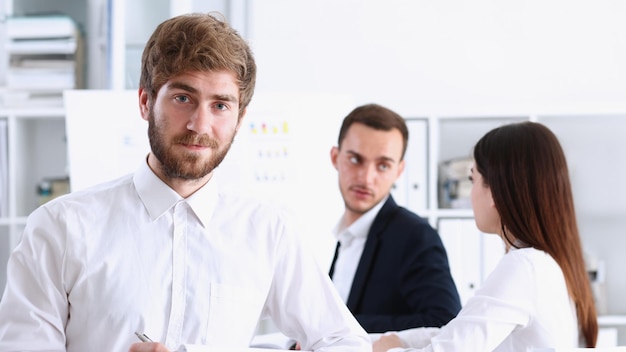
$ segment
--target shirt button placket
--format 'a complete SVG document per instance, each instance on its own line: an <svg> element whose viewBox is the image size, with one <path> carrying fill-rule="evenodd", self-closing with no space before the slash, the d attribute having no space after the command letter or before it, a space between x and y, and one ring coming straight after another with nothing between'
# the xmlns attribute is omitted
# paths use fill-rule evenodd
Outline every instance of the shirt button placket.
<svg viewBox="0 0 626 352"><path fill-rule="evenodd" d="M172 258L173 272L172 283L172 302L166 342L166 346L171 349L177 348L181 343L183 325L185 308L185 287L186 271L185 266L187 253L186 248L186 204L183 200L174 205L173 222L174 226L173 233L173 249Z"/></svg>

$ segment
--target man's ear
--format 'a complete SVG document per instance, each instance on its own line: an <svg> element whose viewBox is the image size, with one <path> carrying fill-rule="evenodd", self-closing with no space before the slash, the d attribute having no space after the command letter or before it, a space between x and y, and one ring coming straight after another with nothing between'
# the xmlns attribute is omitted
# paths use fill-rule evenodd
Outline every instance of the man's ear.
<svg viewBox="0 0 626 352"><path fill-rule="evenodd" d="M150 107L150 103L148 94L145 90L144 88L139 88L138 91L139 103L139 107L142 119L147 120L145 121L149 120Z"/></svg>
<svg viewBox="0 0 626 352"><path fill-rule="evenodd" d="M330 154L331 162L335 168L335 169L339 168L337 166L337 160L339 152L339 148L337 146L333 146L330 151Z"/></svg>

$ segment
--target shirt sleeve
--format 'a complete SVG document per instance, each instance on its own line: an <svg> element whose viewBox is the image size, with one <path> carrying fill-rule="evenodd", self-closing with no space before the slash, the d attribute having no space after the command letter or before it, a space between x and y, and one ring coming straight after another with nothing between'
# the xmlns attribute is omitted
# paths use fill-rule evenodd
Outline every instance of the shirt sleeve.
<svg viewBox="0 0 626 352"><path fill-rule="evenodd" d="M64 247L63 241L58 234L62 233L58 223L44 205L32 213L28 221L19 244L11 254L7 268L7 283L3 297L0 303L0 350L65 351L64 327L68 319L68 301L66 292L62 285L63 279L62 262Z"/></svg>
<svg viewBox="0 0 626 352"><path fill-rule="evenodd" d="M340 298L326 272L322 270L318 263L310 253L303 249L292 222L286 222L281 230L282 233L278 245L274 279L269 295L266 306L267 313L272 317L273 321L283 334L296 340L301 344L303 350L310 350L318 352L334 351L353 352L371 351L371 342L365 330L361 327Z"/></svg>
<svg viewBox="0 0 626 352"><path fill-rule="evenodd" d="M461 310L458 316L441 329L439 333L431 339L431 345L421 348L413 348L411 342L418 330L405 332L401 338L407 347L412 347L405 349L393 349L389 352L463 351L467 352L492 351L506 339L516 327L527 325L533 310L533 295L535 282L532 265L522 256L506 255L487 279L483 285Z"/></svg>

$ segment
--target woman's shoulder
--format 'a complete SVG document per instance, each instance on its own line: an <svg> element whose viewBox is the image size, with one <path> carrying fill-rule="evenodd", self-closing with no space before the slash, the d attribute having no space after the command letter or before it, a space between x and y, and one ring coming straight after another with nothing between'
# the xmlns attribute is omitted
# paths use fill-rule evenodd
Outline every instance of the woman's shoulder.
<svg viewBox="0 0 626 352"><path fill-rule="evenodd" d="M515 291L527 292L530 287L537 285L539 277L550 273L549 276L553 276L552 272L560 272L560 267L548 253L534 248L521 248L508 251L484 282L481 291L488 292L496 295L503 294L506 296L516 296L519 292Z"/></svg>
<svg viewBox="0 0 626 352"><path fill-rule="evenodd" d="M531 247L523 248L513 249L506 253L502 260L505 263L515 264L520 265L532 267L541 267L557 265L556 261L552 257L551 255L544 251Z"/></svg>

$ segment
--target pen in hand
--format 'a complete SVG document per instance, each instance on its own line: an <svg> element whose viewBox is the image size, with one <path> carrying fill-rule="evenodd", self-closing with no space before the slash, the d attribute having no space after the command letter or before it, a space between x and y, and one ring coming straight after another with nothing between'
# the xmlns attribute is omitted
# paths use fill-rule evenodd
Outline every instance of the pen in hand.
<svg viewBox="0 0 626 352"><path fill-rule="evenodd" d="M136 336L143 342L153 342L148 336L143 333L135 332Z"/></svg>

